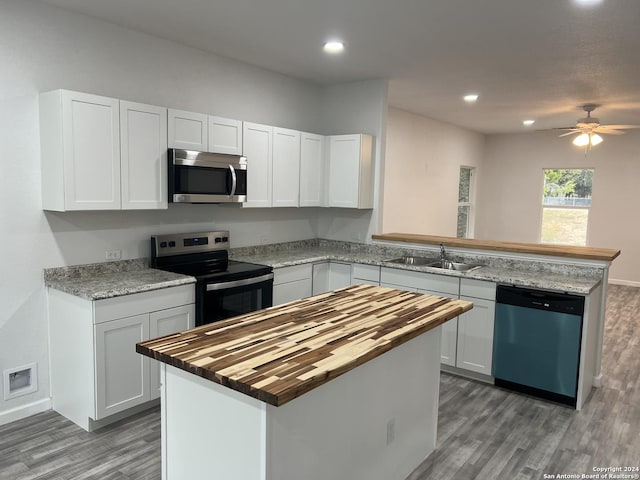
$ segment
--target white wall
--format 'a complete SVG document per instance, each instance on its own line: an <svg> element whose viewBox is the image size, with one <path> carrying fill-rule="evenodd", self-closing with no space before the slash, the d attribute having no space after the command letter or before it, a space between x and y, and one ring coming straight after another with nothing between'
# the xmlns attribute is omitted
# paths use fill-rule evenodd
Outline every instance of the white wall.
<svg viewBox="0 0 640 480"><path fill-rule="evenodd" d="M624 135L616 136L604 136L604 142L591 150L585 155L584 150L573 146L569 138L558 138L554 132L540 132L505 135L492 135L487 137L481 177L478 184L478 206L475 237L480 238L524 242L539 242L541 218L541 204L543 184L543 168L594 168L592 207L589 214L588 246L620 249L623 253L613 262L610 272L610 280L640 285L640 225L637 221L637 213L640 172L640 131L631 131Z"/></svg>
<svg viewBox="0 0 640 480"><path fill-rule="evenodd" d="M394 108L389 108L387 120L387 138L384 180L384 192L381 233L405 232L456 237L459 172L460 166L480 167L483 153L484 136L465 129ZM475 171L479 177L483 172L479 168Z"/></svg>
<svg viewBox="0 0 640 480"><path fill-rule="evenodd" d="M326 93L318 86L62 10L31 0L0 0L0 145L2 149L3 174L0 178L0 248L3 253L2 274L0 278L0 371L36 361L39 369L39 392L4 402L0 393L0 423L28 404L46 401L49 397L46 298L42 277L42 268L104 261L105 249L121 249L124 259L148 256L150 234L228 228L232 233L232 247L318 237L318 209L245 209L208 205L171 205L168 211L54 213L41 211L38 94L48 90L62 88L320 133L328 129L323 125L332 109L322 105L326 100L339 99L339 92L355 93L348 86ZM323 216L323 231L332 231L331 213ZM361 131L357 122L361 114L348 127L353 131ZM376 119L373 134L380 135L380 120ZM357 228L368 229L368 222L360 222Z"/></svg>
<svg viewBox="0 0 640 480"><path fill-rule="evenodd" d="M331 86L324 89L322 99L322 116L325 127L324 134L345 134L362 133L374 136L374 210L360 210L335 208L329 209L320 209L318 213L318 237L337 240L359 242L370 242L372 234L380 231L378 226L382 188L381 179L384 175L387 101L387 82L382 80L372 80Z"/></svg>

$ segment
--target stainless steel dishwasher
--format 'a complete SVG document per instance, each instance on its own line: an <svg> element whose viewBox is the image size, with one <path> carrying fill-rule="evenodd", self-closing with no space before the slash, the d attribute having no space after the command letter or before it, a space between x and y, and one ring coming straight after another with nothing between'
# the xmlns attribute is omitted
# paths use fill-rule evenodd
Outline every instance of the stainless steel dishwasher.
<svg viewBox="0 0 640 480"><path fill-rule="evenodd" d="M498 285L496 292L496 305L493 352L493 375L498 386L545 398L576 407L576 403L582 324L584 308L584 297L574 295Z"/></svg>

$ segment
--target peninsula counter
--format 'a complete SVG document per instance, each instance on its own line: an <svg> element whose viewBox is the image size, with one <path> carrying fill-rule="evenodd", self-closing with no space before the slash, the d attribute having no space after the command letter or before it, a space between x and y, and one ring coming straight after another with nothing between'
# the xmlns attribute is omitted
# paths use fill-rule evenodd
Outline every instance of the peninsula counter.
<svg viewBox="0 0 640 480"><path fill-rule="evenodd" d="M162 417L163 479L196 478L259 480L404 479L435 447L438 404L440 357L440 325L473 307L470 302L373 286L357 285L137 344L136 351L163 362Z"/></svg>

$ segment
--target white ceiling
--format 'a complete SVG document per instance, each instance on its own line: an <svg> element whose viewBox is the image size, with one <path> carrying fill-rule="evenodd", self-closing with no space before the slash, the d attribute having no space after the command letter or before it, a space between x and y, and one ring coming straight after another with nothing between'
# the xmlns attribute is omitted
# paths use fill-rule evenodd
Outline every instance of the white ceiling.
<svg viewBox="0 0 640 480"><path fill-rule="evenodd" d="M305 80L325 84L377 78L388 78L390 105L484 133L522 132L524 118L536 119L533 129L572 126L582 114L578 106L587 103L602 104L595 114L605 124L640 124L640 0L603 0L600 4L585 6L572 0L121 0L41 0L45 2ZM320 48L328 37L340 37L346 44L345 54L329 58ZM465 105L461 95L475 91L481 96L475 105Z"/></svg>

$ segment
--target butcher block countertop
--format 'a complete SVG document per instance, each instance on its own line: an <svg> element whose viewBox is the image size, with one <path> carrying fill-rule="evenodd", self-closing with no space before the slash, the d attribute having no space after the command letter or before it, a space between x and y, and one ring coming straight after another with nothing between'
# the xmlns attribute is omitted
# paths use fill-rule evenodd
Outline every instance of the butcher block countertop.
<svg viewBox="0 0 640 480"><path fill-rule="evenodd" d="M472 308L471 302L368 285L356 285L207 325L183 332L139 343L135 346L137 352L243 393L275 406L280 406L333 379L432 329Z"/></svg>
<svg viewBox="0 0 640 480"><path fill-rule="evenodd" d="M563 245L510 242L437 236L405 233L372 234L374 240L420 244L443 244L449 247L461 247L508 252L545 255L592 260L612 261L621 254L620 250L605 248Z"/></svg>

